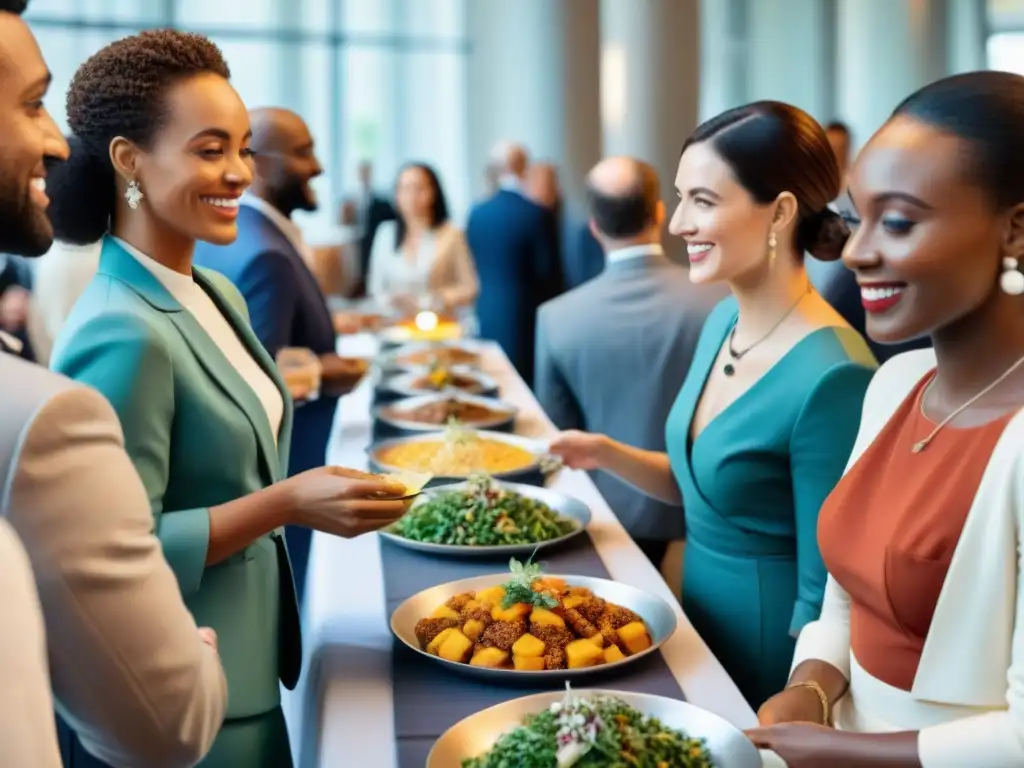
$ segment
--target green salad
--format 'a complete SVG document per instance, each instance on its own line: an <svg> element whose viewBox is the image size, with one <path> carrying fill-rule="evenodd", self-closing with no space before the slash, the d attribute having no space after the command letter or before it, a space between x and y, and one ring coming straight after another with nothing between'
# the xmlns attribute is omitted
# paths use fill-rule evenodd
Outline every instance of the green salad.
<svg viewBox="0 0 1024 768"><path fill-rule="evenodd" d="M500 738L486 755L462 760L462 768L619 768L715 768L704 741L667 727L655 718L646 716L620 699L609 697L575 698L569 694L563 702L557 702L538 714L528 716L523 724Z"/></svg>
<svg viewBox="0 0 1024 768"><path fill-rule="evenodd" d="M409 539L429 543L460 546L494 546L537 543L561 537L575 530L578 524L574 521L563 517L543 503L504 488L487 476L472 476L464 488L429 495L425 501L415 506L390 528L391 532Z"/></svg>

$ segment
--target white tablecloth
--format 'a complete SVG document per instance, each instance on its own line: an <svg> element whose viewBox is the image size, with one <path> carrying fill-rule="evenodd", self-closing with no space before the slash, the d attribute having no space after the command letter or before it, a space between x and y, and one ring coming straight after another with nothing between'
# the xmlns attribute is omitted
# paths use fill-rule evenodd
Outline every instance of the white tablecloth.
<svg viewBox="0 0 1024 768"><path fill-rule="evenodd" d="M377 768L396 768L390 659L392 639L385 607L380 555L376 533L348 540L317 533L313 537L303 621L305 656L303 676L296 690L285 694L285 709L299 766L330 768L359 765ZM550 487L588 503L594 519L588 531L611 578L658 595L676 607L678 629L660 651L690 702L719 714L742 729L757 724L754 713L683 614L667 585L640 550L636 547L585 473L563 470ZM340 403L328 456L329 463L365 470L371 431L370 415L371 387L369 380ZM549 436L555 431L532 394L498 347L490 348L484 358L484 368L500 385L501 396L521 408L516 432L535 437ZM347 337L341 343L342 354L368 356L375 352L374 342L368 337Z"/></svg>

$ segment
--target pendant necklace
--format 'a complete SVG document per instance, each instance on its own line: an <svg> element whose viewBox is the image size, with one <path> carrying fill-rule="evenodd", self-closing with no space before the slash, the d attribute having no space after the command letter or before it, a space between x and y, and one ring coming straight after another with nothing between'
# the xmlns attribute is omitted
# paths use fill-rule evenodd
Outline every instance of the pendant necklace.
<svg viewBox="0 0 1024 768"><path fill-rule="evenodd" d="M957 416L1006 379L1024 363L1024 357L1021 357L995 380L952 412L935 427L930 434L912 446L912 453L917 454L922 452L943 428ZM919 406L920 411L923 417L930 421L925 409L925 398L937 376L933 375L922 391Z"/></svg>
<svg viewBox="0 0 1024 768"><path fill-rule="evenodd" d="M728 337L727 348L730 358L737 363L752 350L770 337L781 325L811 291L813 286L808 285L808 287L767 333L744 349L738 351L734 347L734 340L737 324L733 325ZM736 370L733 362L727 362L723 369L724 374L730 377L734 375Z"/></svg>

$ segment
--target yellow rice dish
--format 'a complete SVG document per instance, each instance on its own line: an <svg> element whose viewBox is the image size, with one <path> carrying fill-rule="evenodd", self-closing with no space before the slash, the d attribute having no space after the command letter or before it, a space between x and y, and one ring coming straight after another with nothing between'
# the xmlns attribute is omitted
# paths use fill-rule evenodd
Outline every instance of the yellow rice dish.
<svg viewBox="0 0 1024 768"><path fill-rule="evenodd" d="M417 472L424 472L439 476L458 477L481 473L492 475L524 469L536 463L537 457L523 449L498 440L477 437L467 440L428 440L403 443L386 448L378 453L377 459L380 464Z"/></svg>

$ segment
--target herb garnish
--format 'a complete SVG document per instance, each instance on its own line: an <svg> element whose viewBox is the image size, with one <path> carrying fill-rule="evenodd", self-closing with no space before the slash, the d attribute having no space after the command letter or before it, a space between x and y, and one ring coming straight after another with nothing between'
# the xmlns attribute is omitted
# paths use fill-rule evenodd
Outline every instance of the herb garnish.
<svg viewBox="0 0 1024 768"><path fill-rule="evenodd" d="M524 564L512 557L509 564L512 575L511 579L502 585L506 591L502 606L505 610L518 603L530 604L543 609L552 609L558 605L558 600L545 592L540 592L533 589L533 583L540 578L543 570L539 564L533 563L533 556Z"/></svg>

